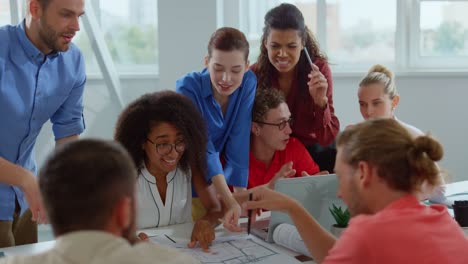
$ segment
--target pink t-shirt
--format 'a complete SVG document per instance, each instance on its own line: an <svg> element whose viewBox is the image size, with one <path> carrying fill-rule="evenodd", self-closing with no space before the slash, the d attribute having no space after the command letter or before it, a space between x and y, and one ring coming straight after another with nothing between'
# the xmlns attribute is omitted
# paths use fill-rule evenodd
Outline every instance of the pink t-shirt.
<svg viewBox="0 0 468 264"><path fill-rule="evenodd" d="M348 228L330 251L323 264L338 263L355 263L364 264L371 263L386 264L413 263L436 264L446 263L455 264L468 264L468 240L460 227L451 217L444 206L439 205L427 206L423 205L413 196L408 195L390 204L383 210L374 215L361 215L352 219Z"/></svg>

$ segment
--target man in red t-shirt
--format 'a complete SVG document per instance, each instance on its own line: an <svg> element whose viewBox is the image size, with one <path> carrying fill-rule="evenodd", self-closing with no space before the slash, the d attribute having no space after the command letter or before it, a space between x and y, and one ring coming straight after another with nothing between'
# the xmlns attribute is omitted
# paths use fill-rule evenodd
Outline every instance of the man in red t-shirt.
<svg viewBox="0 0 468 264"><path fill-rule="evenodd" d="M319 168L301 142L297 139L290 136L292 132L291 126L292 122L290 111L281 92L275 89L261 89L257 91L253 108L252 117L249 170L248 188L270 183L270 187L272 187L276 179L286 177L297 177L309 175L313 175L319 173ZM323 171L321 174L328 173Z"/></svg>

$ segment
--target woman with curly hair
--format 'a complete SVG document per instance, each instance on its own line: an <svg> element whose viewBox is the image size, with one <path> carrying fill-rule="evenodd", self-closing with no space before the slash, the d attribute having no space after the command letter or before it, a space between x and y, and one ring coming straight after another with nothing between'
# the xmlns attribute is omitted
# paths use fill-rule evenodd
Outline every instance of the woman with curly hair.
<svg viewBox="0 0 468 264"><path fill-rule="evenodd" d="M208 243L214 239L214 228L218 223L218 219L222 215L219 204L210 188L205 182L203 176L206 170L206 154L207 134L203 119L191 101L184 96L171 91L162 91L144 95L128 105L120 115L116 127L114 138L126 148L136 165L138 172L138 197L137 201L139 213L138 218L138 228L156 227L191 222L192 190L193 185L205 207L210 209L206 215L195 223L189 246L195 246L198 241L204 249L208 249Z"/></svg>
<svg viewBox="0 0 468 264"><path fill-rule="evenodd" d="M257 76L257 89L269 89L273 88L281 90L284 94L289 108L295 121L292 127L294 137L298 138L307 148L313 158L323 170L333 171L335 152L334 148L329 149L325 148L333 142L339 130L339 122L334 113L332 94L332 75L326 57L319 49L318 44L310 30L305 25L303 15L297 7L291 4L283 3L269 11L265 16L263 32L261 40L260 54L256 63L251 68ZM305 53L305 49L310 54L313 64L309 63Z"/></svg>

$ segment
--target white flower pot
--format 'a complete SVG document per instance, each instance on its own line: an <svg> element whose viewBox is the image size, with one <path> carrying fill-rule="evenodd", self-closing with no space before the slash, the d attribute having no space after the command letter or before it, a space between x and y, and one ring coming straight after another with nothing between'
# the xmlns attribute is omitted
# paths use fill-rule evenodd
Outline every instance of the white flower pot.
<svg viewBox="0 0 468 264"><path fill-rule="evenodd" d="M344 230L347 228L345 227L338 227L334 225L332 225L330 229L331 233L337 238L339 238Z"/></svg>

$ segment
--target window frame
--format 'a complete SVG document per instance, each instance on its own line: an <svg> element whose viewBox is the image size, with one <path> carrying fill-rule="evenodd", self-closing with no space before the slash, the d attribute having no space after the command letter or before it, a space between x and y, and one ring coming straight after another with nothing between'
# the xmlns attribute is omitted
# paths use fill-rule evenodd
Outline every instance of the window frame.
<svg viewBox="0 0 468 264"><path fill-rule="evenodd" d="M394 62L385 64L397 72L408 73L436 72L449 72L456 73L465 72L468 68L468 56L447 57L437 56L421 56L420 43L420 38L421 4L425 2L440 2L443 0L396 0L395 54ZM241 30L245 30L248 26L246 23L247 19L244 10L244 0L233 1L231 0L217 0L225 5L222 9L223 14L217 16L224 20L218 23L219 26L228 24L238 26ZM322 50L327 54L328 52L326 43L327 37L327 27L326 20L327 0L316 0L317 4L317 14L316 18L317 28L316 37ZM348 75L367 70L367 66L362 63L339 65L333 65L333 61L331 61L331 67L333 71L341 75ZM227 7L232 7L233 5L237 7L237 19L231 15L227 21L222 15L228 13ZM468 2L468 0L444 0L443 2Z"/></svg>
<svg viewBox="0 0 468 264"><path fill-rule="evenodd" d="M468 68L468 56L445 57L439 56L421 56L422 50L420 49L421 21L421 5L425 2L463 2L468 3L468 0L411 0L411 15L412 13L415 19L409 21L408 26L410 32L409 37L409 46L408 50L410 51L409 56L408 68L417 70L420 69L428 69L443 70L447 69L460 70Z"/></svg>

